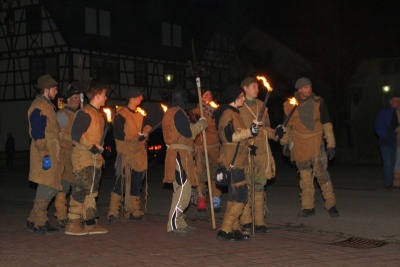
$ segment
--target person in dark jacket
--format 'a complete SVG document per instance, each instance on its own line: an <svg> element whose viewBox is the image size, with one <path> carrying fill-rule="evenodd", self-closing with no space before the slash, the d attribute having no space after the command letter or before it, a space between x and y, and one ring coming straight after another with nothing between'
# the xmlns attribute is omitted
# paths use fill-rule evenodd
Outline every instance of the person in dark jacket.
<svg viewBox="0 0 400 267"><path fill-rule="evenodd" d="M383 164L383 174L384 178L383 185L385 189L392 189L394 183L395 171L396 158L397 142L397 134L395 130L398 124L398 120L396 110L400 105L400 95L394 92L390 97L389 104L386 108L382 109L378 114L375 121L375 130L377 135L379 139L379 143Z"/></svg>

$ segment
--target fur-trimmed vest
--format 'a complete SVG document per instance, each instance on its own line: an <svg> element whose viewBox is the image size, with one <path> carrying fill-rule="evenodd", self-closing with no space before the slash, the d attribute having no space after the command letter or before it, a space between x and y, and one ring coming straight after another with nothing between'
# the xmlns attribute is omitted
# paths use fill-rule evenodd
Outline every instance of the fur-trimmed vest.
<svg viewBox="0 0 400 267"><path fill-rule="evenodd" d="M30 163L29 180L33 182L51 187L60 190L62 189L61 184L61 179L59 175L59 152L60 148L58 139L59 129L54 108L54 105L38 96L32 103L28 111L29 133L32 139L30 149ZM37 109L41 110L41 116L46 116L45 138L34 141L32 137L32 126L29 118L31 117L32 112ZM46 155L50 157L52 164L51 168L47 170L42 170L42 165L43 159Z"/></svg>
<svg viewBox="0 0 400 267"><path fill-rule="evenodd" d="M148 167L147 153L145 145L145 141L138 141L139 135L142 130L144 117L141 113L135 112L130 111L127 107L122 107L118 113L121 116L125 118L124 133L124 141L115 139L117 152L122 155L122 168L126 164L130 165L130 167L136 171L140 172L145 171Z"/></svg>
<svg viewBox="0 0 400 267"><path fill-rule="evenodd" d="M168 147L165 160L165 169L163 182L172 183L175 179L175 171L177 167L176 160L178 153L179 153L180 158L183 168L187 175L187 178L191 181L192 186L196 186L198 183L198 177L196 173L193 159L194 149L194 144L193 139L182 136L179 132L176 125L175 124L174 119L175 115L179 110L184 111L179 107L173 107L168 109L164 116L162 121L162 125L164 141ZM189 118L187 118L189 123Z"/></svg>
<svg viewBox="0 0 400 267"><path fill-rule="evenodd" d="M74 146L72 154L72 162L74 173L78 172L84 168L90 166L96 166L94 167L99 168L104 164L104 160L101 153L93 154L89 149L95 144L100 144L101 139L104 131L105 120L100 111L88 104L76 113L77 114L83 112L87 113L91 118L91 122L86 132L83 133L80 139L80 142L73 141ZM80 123L75 120L74 123Z"/></svg>
<svg viewBox="0 0 400 267"><path fill-rule="evenodd" d="M312 96L312 97L302 102L299 101L299 106L294 112L292 116L288 122L287 127L290 128L291 137L290 137L293 142L293 147L291 151L291 161L305 162L310 160L319 156L323 135L323 131L321 121L320 107L322 99L316 96ZM307 101L312 101L313 105L313 117L311 118L313 123L313 129L312 131L307 128L305 124L301 122L299 111L299 107L306 104ZM288 115L294 106L287 101L284 104L284 109L285 115Z"/></svg>

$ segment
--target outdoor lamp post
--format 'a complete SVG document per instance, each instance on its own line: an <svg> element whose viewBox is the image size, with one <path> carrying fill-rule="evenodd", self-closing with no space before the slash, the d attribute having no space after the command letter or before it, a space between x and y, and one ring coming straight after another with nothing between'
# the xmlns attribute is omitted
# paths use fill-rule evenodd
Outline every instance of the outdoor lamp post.
<svg viewBox="0 0 400 267"><path fill-rule="evenodd" d="M382 87L382 102L383 106L387 106L386 105L388 101L387 96L388 98L389 91L390 93L391 87L389 85L385 85L383 86Z"/></svg>
<svg viewBox="0 0 400 267"><path fill-rule="evenodd" d="M164 75L164 79L167 86L168 94L169 101L171 102L172 100L171 86L173 81L174 76L172 76L174 75L173 74L169 74L169 73Z"/></svg>

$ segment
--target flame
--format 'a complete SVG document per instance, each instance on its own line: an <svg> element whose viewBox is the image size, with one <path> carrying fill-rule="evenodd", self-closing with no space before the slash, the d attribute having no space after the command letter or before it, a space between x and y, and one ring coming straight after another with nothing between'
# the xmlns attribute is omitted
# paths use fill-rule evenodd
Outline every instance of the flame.
<svg viewBox="0 0 400 267"><path fill-rule="evenodd" d="M298 102L297 102L295 97L291 97L293 98L288 99L290 104L293 105L298 105Z"/></svg>
<svg viewBox="0 0 400 267"><path fill-rule="evenodd" d="M264 86L266 87L269 92L273 90L271 86L269 84L267 80L264 76L257 76L257 78L256 76L257 80L261 80L262 81Z"/></svg>
<svg viewBox="0 0 400 267"><path fill-rule="evenodd" d="M219 106L218 104L213 101L212 101L208 103L211 107L216 108Z"/></svg>
<svg viewBox="0 0 400 267"><path fill-rule="evenodd" d="M139 107L137 107L135 111L139 113L143 116L146 116L147 114L145 110Z"/></svg>
<svg viewBox="0 0 400 267"><path fill-rule="evenodd" d="M106 113L107 117L107 122L111 122L112 121L111 116L111 110L108 108L103 108L103 111Z"/></svg>
<svg viewBox="0 0 400 267"><path fill-rule="evenodd" d="M168 110L167 106L166 106L162 104L161 103L162 110L163 108L164 113Z"/></svg>

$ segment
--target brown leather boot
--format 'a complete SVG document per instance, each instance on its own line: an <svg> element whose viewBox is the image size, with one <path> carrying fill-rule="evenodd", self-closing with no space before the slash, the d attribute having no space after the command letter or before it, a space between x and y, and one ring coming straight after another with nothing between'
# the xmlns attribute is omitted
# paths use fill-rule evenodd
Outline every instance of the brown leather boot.
<svg viewBox="0 0 400 267"><path fill-rule="evenodd" d="M67 235L80 236L84 235L88 235L89 233L88 231L84 229L84 228L81 224L81 220L69 220L65 228L65 232L63 232Z"/></svg>
<svg viewBox="0 0 400 267"><path fill-rule="evenodd" d="M109 210L107 216L108 220L110 223L114 223L118 221L119 216L120 212L120 208L122 201L122 196L117 194L113 192L111 192L110 199L110 203Z"/></svg>
<svg viewBox="0 0 400 267"><path fill-rule="evenodd" d="M62 192L56 193L54 205L55 209L55 213L54 215L57 219L57 225L62 228L65 228L67 223L67 208L66 197L66 193Z"/></svg>
<svg viewBox="0 0 400 267"><path fill-rule="evenodd" d="M130 216L129 219L132 220L142 220L144 216L144 214L142 210L141 209L141 201L140 196L130 196L130 201L132 209L130 212Z"/></svg>

